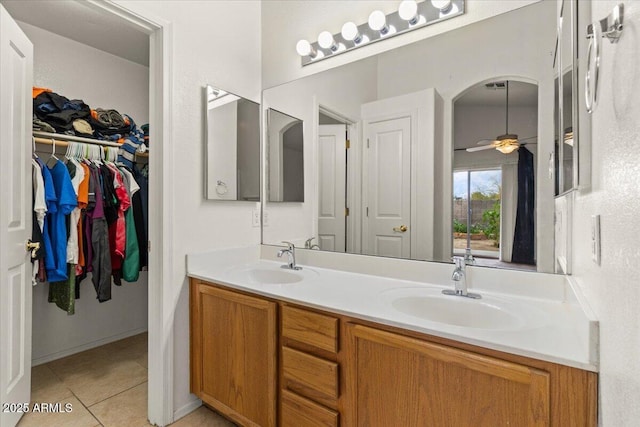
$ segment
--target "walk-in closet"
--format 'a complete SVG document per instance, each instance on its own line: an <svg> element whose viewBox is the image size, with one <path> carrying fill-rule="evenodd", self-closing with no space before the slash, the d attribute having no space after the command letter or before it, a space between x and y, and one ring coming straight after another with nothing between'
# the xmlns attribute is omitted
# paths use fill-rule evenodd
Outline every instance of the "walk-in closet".
<svg viewBox="0 0 640 427"><path fill-rule="evenodd" d="M67 263L58 276L47 266L43 269L57 280L42 281L43 261L35 273L33 284L32 359L33 384L51 373L69 388L86 409L124 391L135 388L143 389L146 403L148 302L148 217L155 210L148 204L149 187L154 185L148 174L148 164L153 154L153 141L149 140L149 72L149 36L126 28L100 11L77 2L42 2L35 8L27 2L8 1L2 3L34 46L33 76L34 124L34 183L47 181L35 176L44 169L63 168L65 186L72 182L74 199L71 206L63 206L64 194L52 203L60 214L66 214L55 233L63 233ZM87 208L87 194L89 200L102 197L103 208L112 210L113 219L107 221L99 236ZM99 354L90 362L84 356L73 360L73 355L91 353ZM123 356L122 349L136 347L136 353ZM52 220L52 209L49 205L43 221ZM36 189L28 188L28 198L35 197ZM53 184L58 193L66 191L58 183ZM108 345L124 339L120 345ZM78 110L67 115L69 108Z"/></svg>

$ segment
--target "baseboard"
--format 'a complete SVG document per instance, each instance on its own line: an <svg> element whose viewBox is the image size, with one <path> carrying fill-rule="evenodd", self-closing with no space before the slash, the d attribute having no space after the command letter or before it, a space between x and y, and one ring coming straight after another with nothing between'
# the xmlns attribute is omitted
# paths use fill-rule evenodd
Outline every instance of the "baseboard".
<svg viewBox="0 0 640 427"><path fill-rule="evenodd" d="M36 366L56 360L65 357L87 350L107 344L116 341L146 332L148 328L144 327L131 330L105 338L80 345L59 352L53 353L33 359L32 360L32 366Z"/></svg>
<svg viewBox="0 0 640 427"><path fill-rule="evenodd" d="M175 422L192 412L201 406L202 406L202 401L197 398L193 400L174 411L174 418L173 422Z"/></svg>

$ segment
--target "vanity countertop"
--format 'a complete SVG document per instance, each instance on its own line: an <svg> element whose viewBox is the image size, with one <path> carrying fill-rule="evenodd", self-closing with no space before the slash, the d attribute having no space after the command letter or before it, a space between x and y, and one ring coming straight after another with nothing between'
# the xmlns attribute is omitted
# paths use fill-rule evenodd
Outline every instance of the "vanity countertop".
<svg viewBox="0 0 640 427"><path fill-rule="evenodd" d="M279 268L283 263L265 259L264 250L261 258L259 249L248 248L216 251L206 254L191 255L187 257L187 276L280 300L295 303L322 310L501 351L597 372L597 322L579 302L579 298L543 298L499 292L495 286L484 289L480 285L470 289L483 295L480 303L489 306L505 306L524 320L515 326L506 321L498 327L457 326L430 320L398 310L393 300L411 295L429 294L440 299L440 290L452 287L426 281L416 281L343 271L299 263L304 268L297 272ZM280 276L291 277L287 271L300 277L296 283L264 283L278 280ZM518 271L501 274L518 280ZM475 301L459 301L464 304L475 304ZM447 298L466 300L468 299L452 296ZM461 309L461 316L466 315L467 310ZM255 278L256 271L264 276Z"/></svg>

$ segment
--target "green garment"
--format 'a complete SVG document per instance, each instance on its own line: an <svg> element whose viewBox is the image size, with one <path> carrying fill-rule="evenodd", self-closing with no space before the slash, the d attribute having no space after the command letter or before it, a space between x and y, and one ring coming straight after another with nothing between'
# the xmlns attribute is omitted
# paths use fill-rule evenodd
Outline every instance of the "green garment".
<svg viewBox="0 0 640 427"><path fill-rule="evenodd" d="M125 211L126 240L125 253L125 258L122 265L122 279L128 282L133 282L138 280L140 267L140 263L139 248L136 231L133 214L133 210L131 207Z"/></svg>
<svg viewBox="0 0 640 427"><path fill-rule="evenodd" d="M49 289L48 302L55 304L69 315L73 315L75 312L75 283L76 279L75 268L75 264L67 264L68 272L68 278L66 281L49 283Z"/></svg>

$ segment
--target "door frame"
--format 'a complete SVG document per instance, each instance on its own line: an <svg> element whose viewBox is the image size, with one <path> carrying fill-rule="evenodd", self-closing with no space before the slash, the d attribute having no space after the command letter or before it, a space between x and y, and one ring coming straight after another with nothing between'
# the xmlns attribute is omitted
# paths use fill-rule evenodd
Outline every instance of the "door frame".
<svg viewBox="0 0 640 427"><path fill-rule="evenodd" d="M174 384L174 313L171 296L174 292L171 280L173 276L173 259L171 249L173 245L173 227L171 219L174 192L172 180L168 175L173 169L173 160L171 155L172 139L171 126L173 113L172 108L173 86L172 51L173 37L172 24L143 10L144 6L123 7L112 0L77 0L105 14L109 14L127 22L131 26L148 35L150 44L149 83L149 103L150 137L153 141L153 155L149 157L150 176L154 178L149 190L149 204L159 213L149 217L149 278L148 295L148 418L151 423L162 426L169 424L174 420L173 396Z"/></svg>

